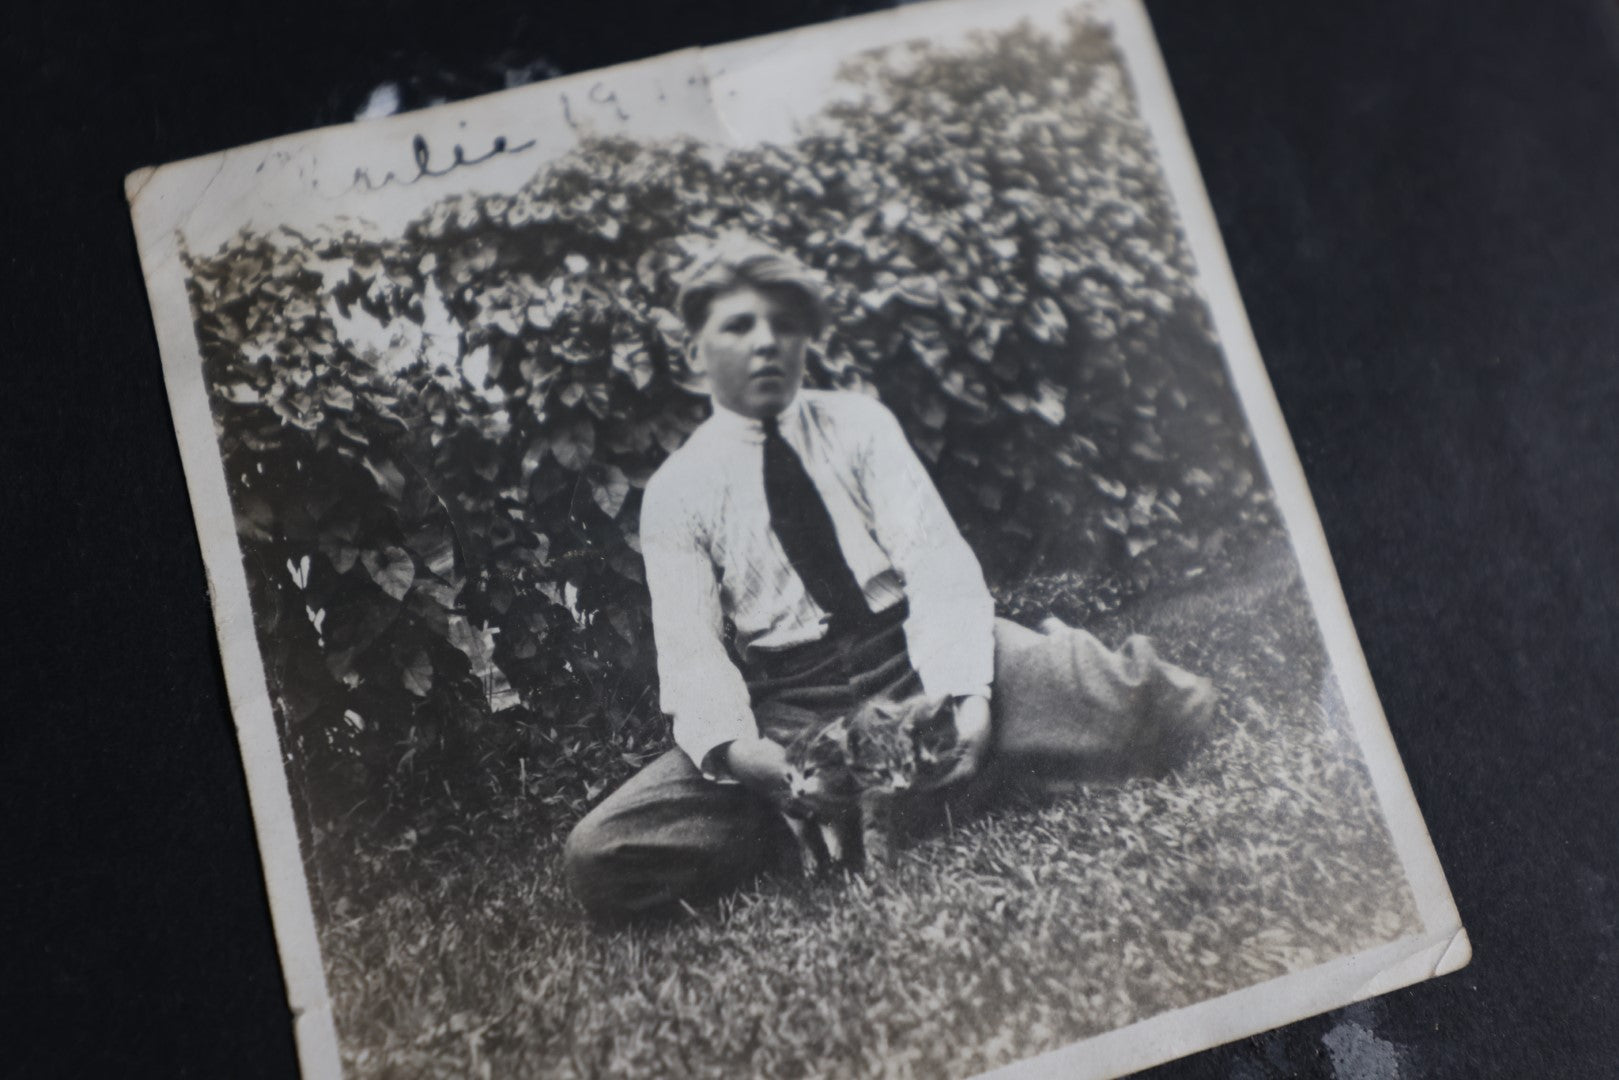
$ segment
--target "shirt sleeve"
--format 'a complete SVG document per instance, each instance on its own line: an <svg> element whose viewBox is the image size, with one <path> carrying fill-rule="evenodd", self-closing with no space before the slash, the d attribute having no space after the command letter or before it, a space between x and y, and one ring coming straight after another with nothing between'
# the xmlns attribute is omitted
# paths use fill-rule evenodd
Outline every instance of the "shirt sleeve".
<svg viewBox="0 0 1619 1080"><path fill-rule="evenodd" d="M872 401L870 417L861 417L869 436L861 476L872 510L876 536L901 577L910 608L905 626L910 659L929 695L989 695L994 671L993 602L975 555L960 534L933 483L890 411Z"/></svg>
<svg viewBox="0 0 1619 1080"><path fill-rule="evenodd" d="M735 782L717 774L712 759L715 750L736 739L758 735L745 681L725 650L723 613L716 570L702 541L702 532L690 509L690 493L682 490L677 477L661 471L647 485L641 515L641 538L651 605L662 711L672 716L674 741L711 780Z"/></svg>

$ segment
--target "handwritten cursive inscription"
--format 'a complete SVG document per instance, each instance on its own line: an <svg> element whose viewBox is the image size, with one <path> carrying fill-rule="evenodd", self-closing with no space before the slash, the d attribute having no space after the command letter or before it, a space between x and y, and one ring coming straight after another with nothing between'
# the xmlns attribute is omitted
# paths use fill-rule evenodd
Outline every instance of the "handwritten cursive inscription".
<svg viewBox="0 0 1619 1080"><path fill-rule="evenodd" d="M458 169L477 165L499 156L521 153L535 146L537 141L533 139L517 144L510 144L505 136L498 136L493 139L487 152L470 157L459 143L453 145L449 160L445 163L435 166L433 154L426 138L419 134L413 137L411 145L415 172L401 176L390 169L378 180L365 167L355 168L350 190L363 187L367 191L379 190L389 185L410 186L426 178L441 178Z"/></svg>

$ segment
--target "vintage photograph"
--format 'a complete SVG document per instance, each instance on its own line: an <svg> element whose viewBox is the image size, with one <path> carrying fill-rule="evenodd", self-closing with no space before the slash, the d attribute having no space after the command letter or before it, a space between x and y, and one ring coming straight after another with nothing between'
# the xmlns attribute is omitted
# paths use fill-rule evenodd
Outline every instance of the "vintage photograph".
<svg viewBox="0 0 1619 1080"><path fill-rule="evenodd" d="M327 129L136 174L128 184L212 593L306 1075L356 1077L966 1077L1005 1067L1112 1076L1464 965L1468 947L1361 660L1302 478L1252 344L1143 13L1134 3L980 4L956 0L551 81L458 105Z"/></svg>

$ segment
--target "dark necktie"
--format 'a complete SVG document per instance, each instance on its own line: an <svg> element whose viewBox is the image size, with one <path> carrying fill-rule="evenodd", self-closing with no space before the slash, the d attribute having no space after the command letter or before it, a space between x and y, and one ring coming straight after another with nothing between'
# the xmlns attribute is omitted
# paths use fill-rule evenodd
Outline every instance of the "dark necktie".
<svg viewBox="0 0 1619 1080"><path fill-rule="evenodd" d="M765 435L763 454L764 487L771 524L791 564L812 599L838 623L858 622L871 614L864 595L841 550L829 510L795 450L783 439L775 418L762 421Z"/></svg>

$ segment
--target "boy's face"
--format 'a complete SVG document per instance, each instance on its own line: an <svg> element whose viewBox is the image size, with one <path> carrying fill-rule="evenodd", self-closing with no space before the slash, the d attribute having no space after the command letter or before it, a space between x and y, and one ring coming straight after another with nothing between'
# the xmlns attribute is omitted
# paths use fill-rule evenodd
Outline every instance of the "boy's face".
<svg viewBox="0 0 1619 1080"><path fill-rule="evenodd" d="M734 412L759 420L775 415L791 403L801 383L810 328L802 311L789 295L742 286L714 297L705 322L694 334L693 347L697 367L706 373L715 402Z"/></svg>

